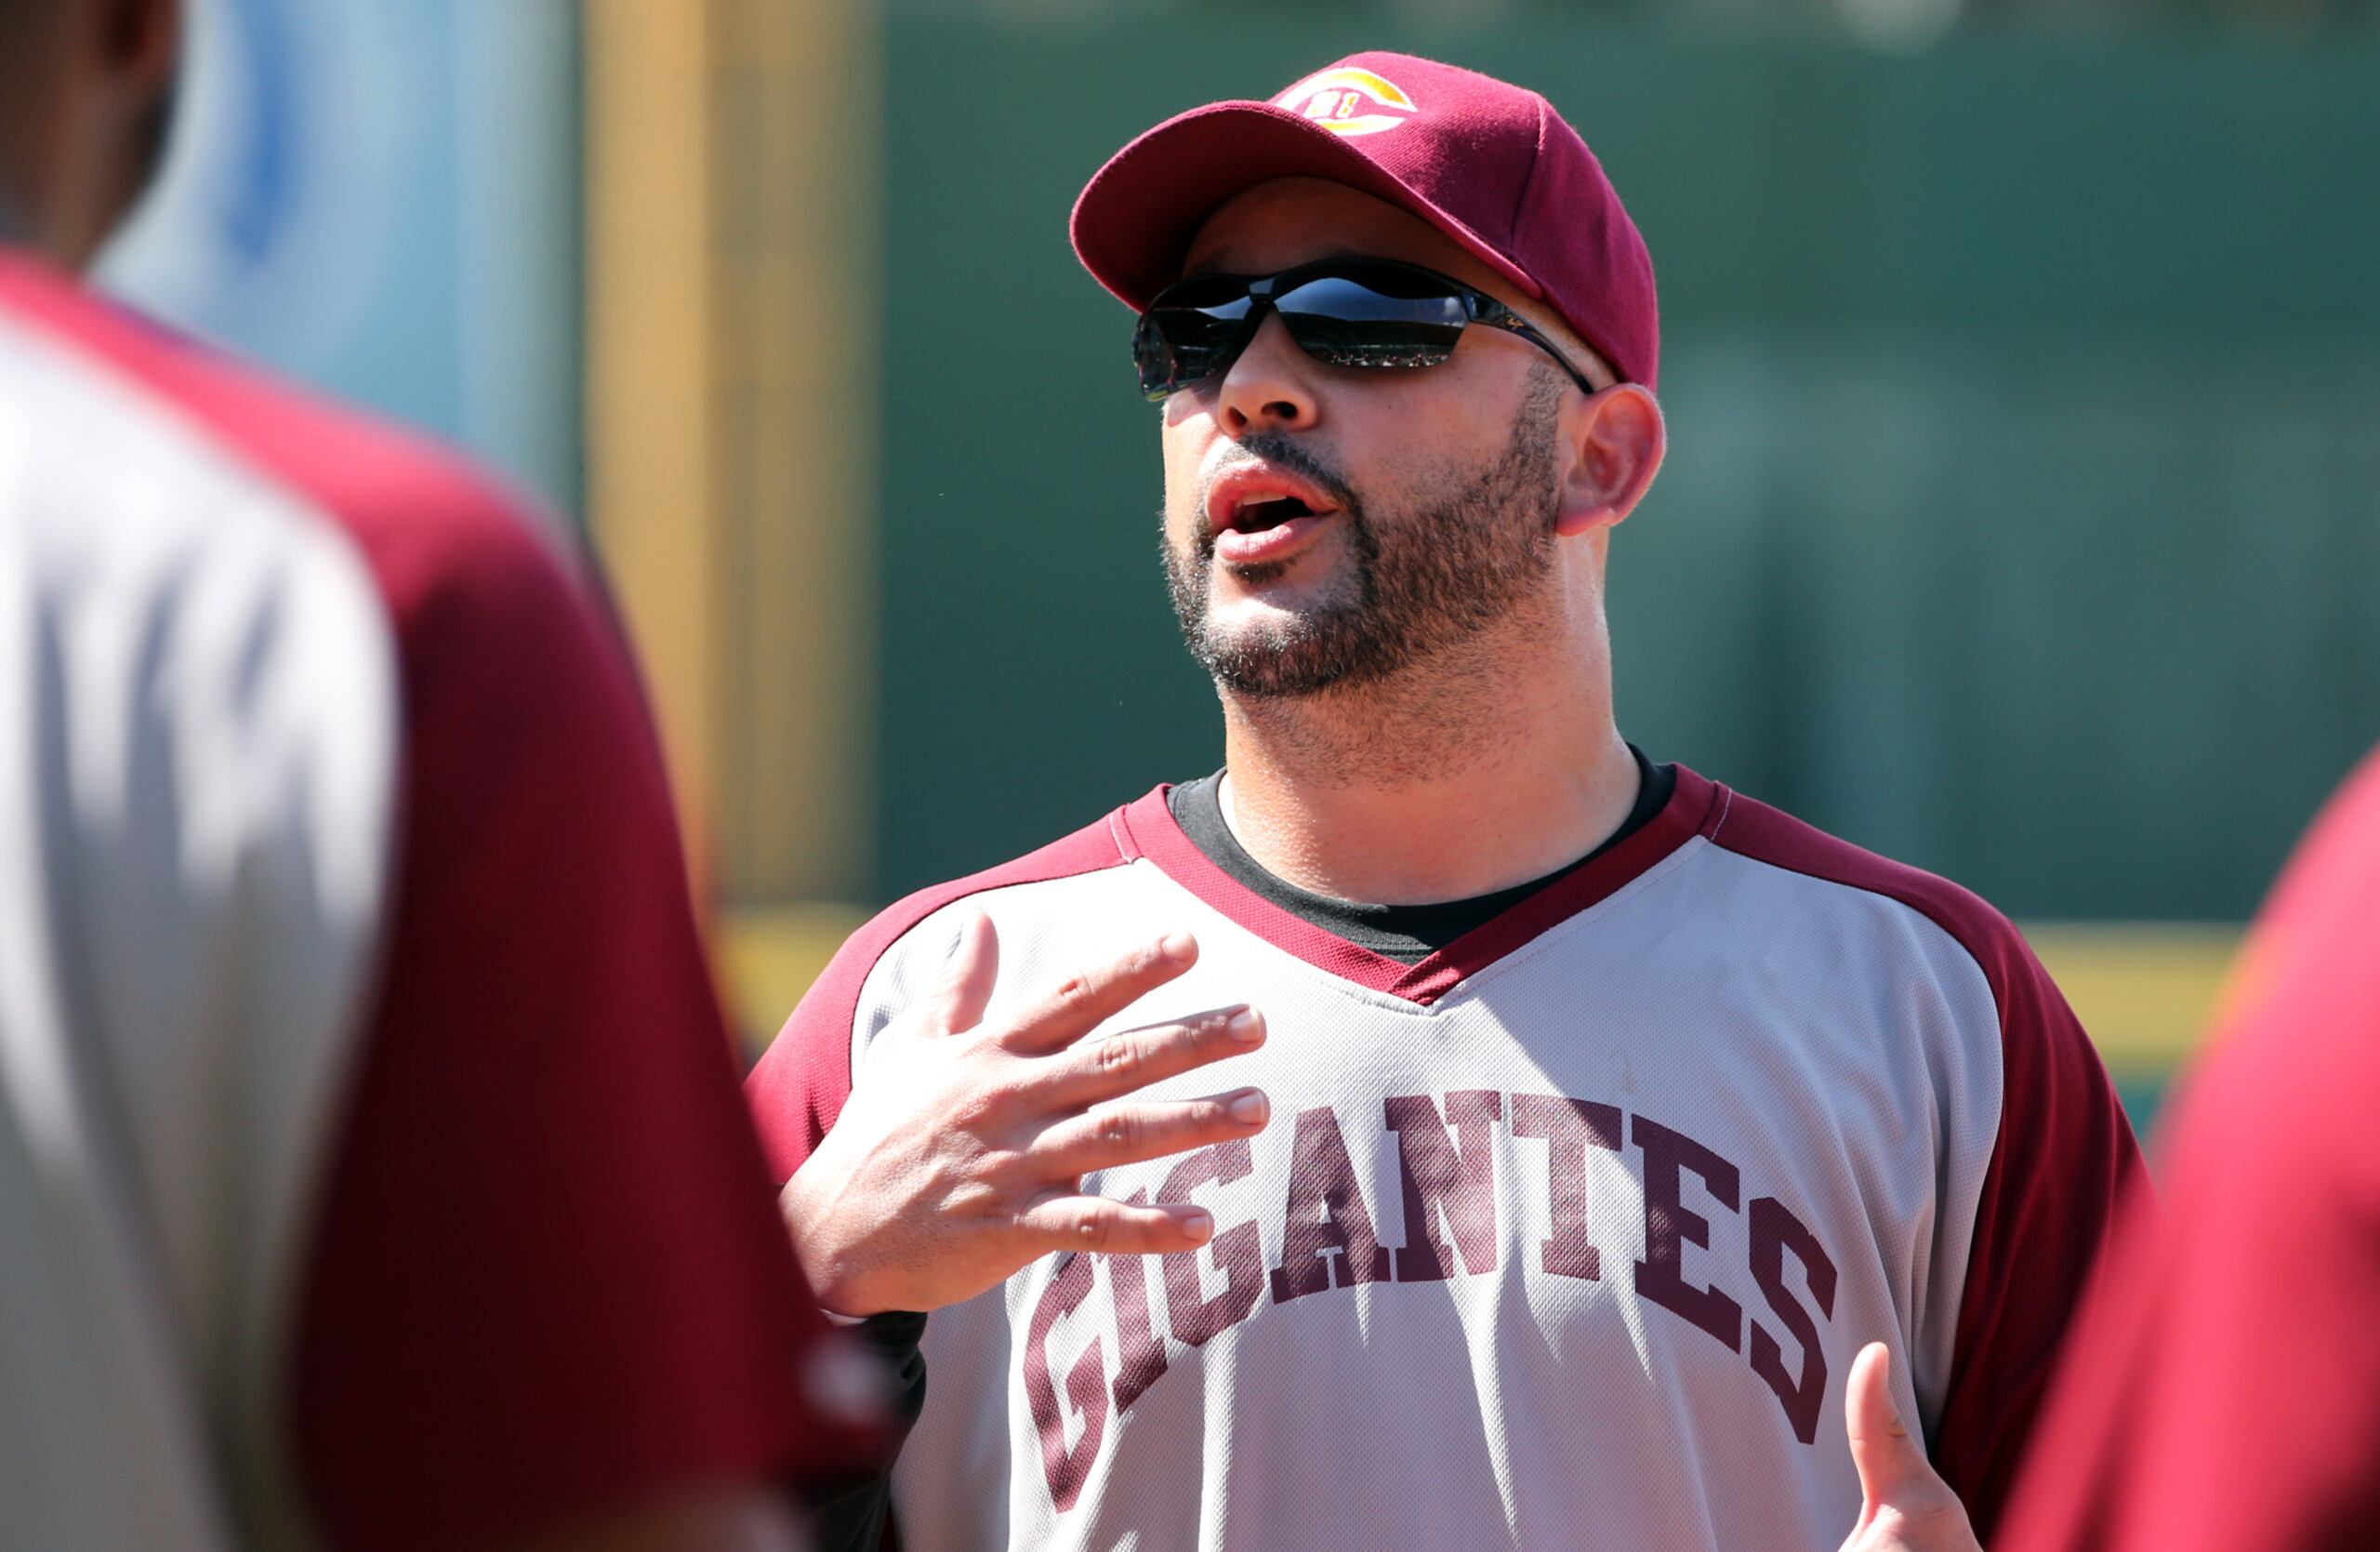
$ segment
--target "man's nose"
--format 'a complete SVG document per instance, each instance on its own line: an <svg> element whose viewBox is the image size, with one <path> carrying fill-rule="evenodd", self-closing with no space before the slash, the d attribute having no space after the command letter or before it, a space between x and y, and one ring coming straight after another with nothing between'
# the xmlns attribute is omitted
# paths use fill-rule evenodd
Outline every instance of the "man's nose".
<svg viewBox="0 0 2380 1552"><path fill-rule="evenodd" d="M1236 437L1267 430L1294 431L1309 429L1318 421L1318 400L1310 375L1316 365L1295 345L1276 312L1265 317L1255 336L1227 371L1218 391L1217 413L1225 431Z"/></svg>

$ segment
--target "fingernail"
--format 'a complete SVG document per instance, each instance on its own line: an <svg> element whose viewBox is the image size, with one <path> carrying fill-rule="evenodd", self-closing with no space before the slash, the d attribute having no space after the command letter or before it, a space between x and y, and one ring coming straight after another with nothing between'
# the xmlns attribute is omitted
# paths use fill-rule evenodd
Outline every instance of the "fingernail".
<svg viewBox="0 0 2380 1552"><path fill-rule="evenodd" d="M1270 1112L1267 1097L1260 1092L1251 1090L1245 1092L1235 1097L1227 1104L1229 1112L1235 1120L1247 1124L1262 1123Z"/></svg>
<svg viewBox="0 0 2380 1552"><path fill-rule="evenodd" d="M1233 1037L1240 1041L1252 1043L1262 1039L1263 1026L1261 1015L1251 1007L1243 1007L1235 1012L1229 1019L1225 1028Z"/></svg>
<svg viewBox="0 0 2380 1552"><path fill-rule="evenodd" d="M1197 1210L1183 1216L1182 1225L1186 1235L1195 1241L1203 1242L1210 1239L1213 1230L1213 1220L1210 1214L1203 1210Z"/></svg>
<svg viewBox="0 0 2380 1552"><path fill-rule="evenodd" d="M1195 952L1195 941L1191 935L1185 932L1177 932L1169 935L1160 940L1157 950L1168 961L1188 961Z"/></svg>

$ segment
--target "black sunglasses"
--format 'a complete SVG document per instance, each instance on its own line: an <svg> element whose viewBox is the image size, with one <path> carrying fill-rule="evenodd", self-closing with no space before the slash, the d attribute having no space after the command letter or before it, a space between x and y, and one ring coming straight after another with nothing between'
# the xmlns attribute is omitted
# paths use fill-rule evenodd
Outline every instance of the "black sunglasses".
<svg viewBox="0 0 2380 1552"><path fill-rule="evenodd" d="M1514 333L1545 352L1589 395L1598 390L1548 338L1497 299L1432 270L1388 260L1341 259L1308 263L1264 276L1198 275L1161 290L1137 322L1132 347L1141 387L1150 400L1158 401L1225 371L1253 339L1268 310L1279 315L1292 341L1308 356L1332 366L1366 369L1419 369L1448 362L1464 328L1474 323Z"/></svg>

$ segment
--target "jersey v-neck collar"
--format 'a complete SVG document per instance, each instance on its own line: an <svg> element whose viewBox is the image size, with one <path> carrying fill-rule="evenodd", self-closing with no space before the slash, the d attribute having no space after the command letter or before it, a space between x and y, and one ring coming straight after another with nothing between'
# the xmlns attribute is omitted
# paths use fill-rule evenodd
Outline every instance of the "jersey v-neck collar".
<svg viewBox="0 0 2380 1552"><path fill-rule="evenodd" d="M1633 834L1410 966L1329 932L1249 888L1210 859L1182 829L1166 802L1170 784L1158 787L1117 814L1118 838L1130 856L1144 857L1207 905L1267 942L1318 969L1368 989L1430 1007L1457 986L1613 894L1657 865L1695 835L1710 831L1724 810L1726 789L1678 763L1674 789L1663 808Z"/></svg>

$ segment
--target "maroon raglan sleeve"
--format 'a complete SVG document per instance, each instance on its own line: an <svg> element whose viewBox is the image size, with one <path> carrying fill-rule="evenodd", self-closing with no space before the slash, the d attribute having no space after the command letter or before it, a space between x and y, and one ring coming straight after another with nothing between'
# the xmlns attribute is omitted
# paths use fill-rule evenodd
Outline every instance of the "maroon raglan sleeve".
<svg viewBox="0 0 2380 1552"><path fill-rule="evenodd" d="M787 1019L747 1081L745 1094L774 1182L781 1187L804 1163L833 1124L851 1091L854 1029L866 982L880 959L931 914L965 898L998 888L1071 876L1121 865L1130 859L1115 814L1024 856L973 875L915 893L884 910L847 940Z"/></svg>
<svg viewBox="0 0 2380 1552"><path fill-rule="evenodd" d="M1761 804L1735 799L1713 824L1714 840L1768 863L1884 895L1923 913L1960 944L1982 970L1997 1010L2003 1085L2000 1122L1977 1200L1942 1414L1928 1442L1932 1462L1965 1505L1972 1524L1987 1546L2004 1510L2050 1378L2088 1284L2105 1254L2124 1199L2146 1180L2137 1143L2101 1061L2056 987L2015 926L1980 898L1946 880L1852 847Z"/></svg>
<svg viewBox="0 0 2380 1552"><path fill-rule="evenodd" d="M911 895L886 909L846 941L787 1019L747 1081L744 1096L761 1144L770 1180L781 1187L806 1161L835 1123L852 1090L854 1035L866 980L885 954L936 910L986 890L1113 867L1130 859L1118 842L1115 815L1012 863ZM882 1313L859 1323L850 1334L892 1375L892 1419L880 1452L894 1452L922 1406L928 1376L919 1348L927 1320L921 1313ZM819 1524L820 1534L851 1545L882 1532L885 1545L900 1545L889 1510L889 1464L885 1479L855 1488L842 1499L824 1506Z"/></svg>
<svg viewBox="0 0 2380 1552"><path fill-rule="evenodd" d="M2061 1372L2002 1546L2016 1552L2362 1552L2380 1545L2380 757L2373 758L2315 827L2261 918L2234 976L2233 1013L2172 1105L2159 1138L2165 1212L2131 1225Z"/></svg>
<svg viewBox="0 0 2380 1552"><path fill-rule="evenodd" d="M798 1171L831 1128L850 1093L853 1024L863 984L873 966L899 935L881 916L846 941L785 1022L746 1081L744 1094L773 1182L781 1187ZM897 908L885 915L898 919L908 916Z"/></svg>
<svg viewBox="0 0 2380 1552"><path fill-rule="evenodd" d="M1988 1546L2005 1508L2053 1370L2129 1193L2147 1185L2137 1143L2103 1065L2056 987L2012 925L1965 895L1977 915L1951 929L1980 959L1999 1005L2003 1068L2002 1120L1979 1198L1943 1415L1929 1447L1935 1465L1964 1502L1977 1534Z"/></svg>
<svg viewBox="0 0 2380 1552"><path fill-rule="evenodd" d="M399 638L403 746L394 893L377 991L333 1151L301 1291L293 1383L298 1451L314 1510L335 1545L393 1549L462 1545L560 1524L678 1488L841 1466L857 1440L810 1408L819 1320L800 1281L738 1095L729 1044L699 943L662 769L625 653L583 589L520 523L465 502L415 521L360 528Z"/></svg>

